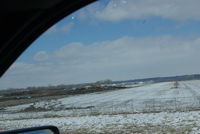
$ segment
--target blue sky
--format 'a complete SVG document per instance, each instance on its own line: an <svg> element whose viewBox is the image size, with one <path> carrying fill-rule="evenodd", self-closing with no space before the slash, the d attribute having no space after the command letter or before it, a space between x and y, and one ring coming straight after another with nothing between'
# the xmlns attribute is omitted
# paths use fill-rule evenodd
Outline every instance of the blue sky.
<svg viewBox="0 0 200 134"><path fill-rule="evenodd" d="M196 62L199 56L198 51L200 40L200 23L199 6L200 2L197 0L191 0L188 4L188 0L176 0L172 1L168 0L115 0L108 1L103 0L92 4L76 12L65 18L52 27L33 43L24 53L12 66L0 80L0 89L7 88L34 86L40 86L89 82L93 82L104 79L121 80L161 76L180 75L185 74L200 73L199 68L200 64Z"/></svg>
<svg viewBox="0 0 200 134"><path fill-rule="evenodd" d="M30 47L19 59L19 61L31 62L30 61L36 52L43 50L48 51L53 51L62 46L69 43L74 42L81 42L86 45L90 45L96 42L100 42L108 40L114 40L124 36L141 37L155 36L164 35L182 36L189 37L198 36L200 33L199 20L180 21L158 17L156 17L145 19L139 19L123 20L119 22L115 22L101 21L97 20L96 24L93 24L86 20L82 21L76 18L76 13L75 13L65 18L56 24L57 27L61 27L69 23L73 23L73 29L67 32L63 31L57 31L50 33L46 32L30 46Z"/></svg>

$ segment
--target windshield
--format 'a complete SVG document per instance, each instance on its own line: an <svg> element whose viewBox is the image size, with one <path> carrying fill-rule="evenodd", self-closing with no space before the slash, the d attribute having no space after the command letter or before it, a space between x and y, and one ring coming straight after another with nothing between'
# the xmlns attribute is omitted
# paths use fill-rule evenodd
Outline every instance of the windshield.
<svg viewBox="0 0 200 134"><path fill-rule="evenodd" d="M49 29L28 48L17 60L4 75L0 80L0 130L6 130L29 127L47 125L54 125L58 127L62 133L78 134L85 133L104 134L113 133L117 134L128 133L200 133L200 69L199 54L200 46L200 9L199 7L200 1L196 0L176 0L172 1L168 0L101 0L81 9L65 18Z"/></svg>

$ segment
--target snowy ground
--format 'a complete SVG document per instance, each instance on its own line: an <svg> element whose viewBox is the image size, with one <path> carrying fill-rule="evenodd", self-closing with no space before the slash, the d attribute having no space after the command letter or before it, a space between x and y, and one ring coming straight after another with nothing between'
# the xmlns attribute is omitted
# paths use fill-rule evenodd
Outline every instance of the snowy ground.
<svg viewBox="0 0 200 134"><path fill-rule="evenodd" d="M154 132L161 133L165 132L172 133L181 133L185 132L196 133L200 133L200 111L195 111L193 112L183 112L167 113L168 112L155 113L130 114L107 115L88 116L76 117L60 117L48 118L36 119L8 120L0 121L0 124L2 128L10 129L26 127L44 125L54 125L59 127L62 132L75 133L79 132L82 133L128 133L132 132L149 133L156 133Z"/></svg>
<svg viewBox="0 0 200 134"><path fill-rule="evenodd" d="M144 85L144 86L119 90L107 92L96 93L72 96L70 97L54 100L15 106L7 107L4 112L1 113L0 118L0 129L9 129L26 127L44 125L57 125L63 132L76 133L120 133L161 133L165 132L170 133L181 133L185 132L196 133L200 133L200 80L195 80L191 81L185 81L179 82L178 88L174 88L174 82L167 82ZM33 112L30 108L37 111L38 112ZM28 112L25 110L31 110Z"/></svg>

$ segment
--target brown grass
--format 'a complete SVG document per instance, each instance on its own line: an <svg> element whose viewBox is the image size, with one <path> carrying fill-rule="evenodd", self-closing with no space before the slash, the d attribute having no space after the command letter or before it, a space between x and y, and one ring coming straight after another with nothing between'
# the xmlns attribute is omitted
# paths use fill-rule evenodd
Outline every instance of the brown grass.
<svg viewBox="0 0 200 134"><path fill-rule="evenodd" d="M111 125L106 125L106 126L99 129L100 128L95 129L95 125L94 128L82 128L74 130L61 130L61 133L64 134L154 134L152 133L166 134L170 133L171 134L181 134L185 133L186 134L191 132L193 127L194 126L180 126L176 128L175 127L167 126L154 126L150 124L137 125L133 124L125 124L121 127L120 127L116 124L109 124Z"/></svg>

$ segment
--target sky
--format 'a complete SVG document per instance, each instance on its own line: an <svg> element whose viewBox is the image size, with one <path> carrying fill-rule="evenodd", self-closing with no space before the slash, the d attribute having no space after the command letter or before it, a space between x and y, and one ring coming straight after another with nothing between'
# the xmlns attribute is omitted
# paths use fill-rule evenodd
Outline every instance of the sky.
<svg viewBox="0 0 200 134"><path fill-rule="evenodd" d="M199 53L200 45L200 15L199 0L111 0L101 0L87 6L68 16L53 26L37 39L16 61L0 79L0 90L10 88L23 88L33 86L44 86L64 84L72 84L98 81L107 79L116 80L126 80L142 78L191 74L196 74L200 73Z"/></svg>

